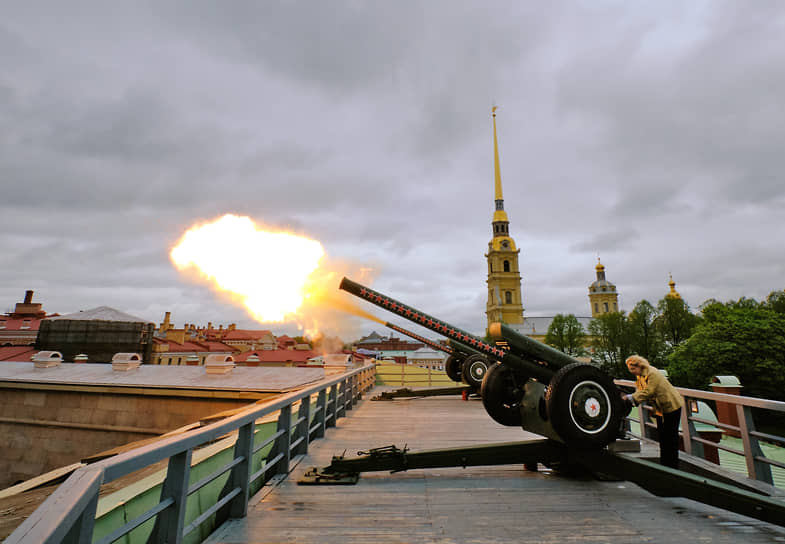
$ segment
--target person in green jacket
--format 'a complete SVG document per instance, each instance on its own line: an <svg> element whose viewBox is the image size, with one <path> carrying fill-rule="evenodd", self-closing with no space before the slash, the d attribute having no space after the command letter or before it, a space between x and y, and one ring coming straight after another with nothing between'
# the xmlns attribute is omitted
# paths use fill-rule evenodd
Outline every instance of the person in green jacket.
<svg viewBox="0 0 785 544"><path fill-rule="evenodd" d="M634 354L626 359L626 364L630 372L636 376L636 392L629 394L622 394L622 398L634 406L646 402L655 409L660 450L660 465L678 469L679 436L678 431L681 415L681 411L684 404L682 397L659 370L651 365L645 358Z"/></svg>

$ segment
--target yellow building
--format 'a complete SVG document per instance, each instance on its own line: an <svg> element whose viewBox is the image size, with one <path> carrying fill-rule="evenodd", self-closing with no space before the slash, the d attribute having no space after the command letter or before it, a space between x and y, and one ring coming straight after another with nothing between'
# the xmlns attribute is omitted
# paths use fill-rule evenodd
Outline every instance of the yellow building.
<svg viewBox="0 0 785 544"><path fill-rule="evenodd" d="M509 220L504 210L496 129L495 106L493 112L495 193L495 209L492 222L493 236L488 245L488 252L486 256L488 264L488 295L486 311L488 325L497 322L503 322L516 328L515 325L522 326L524 321L522 299L521 278L518 261L519 251L509 233Z"/></svg>
<svg viewBox="0 0 785 544"><path fill-rule="evenodd" d="M597 278L589 287L589 296L592 318L605 314L619 311L618 304L618 295L615 285L606 280L605 273L605 269L598 257L598 263L595 267Z"/></svg>

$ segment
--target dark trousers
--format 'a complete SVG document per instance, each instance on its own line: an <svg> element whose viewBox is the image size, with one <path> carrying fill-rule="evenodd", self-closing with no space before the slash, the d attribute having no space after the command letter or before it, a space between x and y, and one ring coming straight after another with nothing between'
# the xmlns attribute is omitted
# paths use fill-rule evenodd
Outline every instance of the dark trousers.
<svg viewBox="0 0 785 544"><path fill-rule="evenodd" d="M660 449L660 465L678 469L679 465L678 461L679 441L678 429L680 424L681 408L660 416L656 416L658 434Z"/></svg>

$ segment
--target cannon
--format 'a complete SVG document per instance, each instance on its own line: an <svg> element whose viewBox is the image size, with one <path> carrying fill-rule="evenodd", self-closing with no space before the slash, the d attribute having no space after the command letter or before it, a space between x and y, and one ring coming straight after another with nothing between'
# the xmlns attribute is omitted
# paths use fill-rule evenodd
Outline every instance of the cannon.
<svg viewBox="0 0 785 544"><path fill-rule="evenodd" d="M621 423L626 413L626 408L611 377L594 365L581 362L558 350L522 335L503 323L494 323L489 328L489 334L494 340L493 344L347 278L343 278L339 288L345 291L448 338L453 349L469 355L462 360L462 374L466 374L472 363L482 359L487 366L481 373L480 392L484 408L492 419L505 426L520 426L524 429L580 449L600 449L620 436Z"/></svg>
<svg viewBox="0 0 785 544"><path fill-rule="evenodd" d="M469 385L472 391L479 391L489 365L488 359L480 353L466 346L452 340L448 340L448 345L440 344L394 324L388 322L384 324L391 329L413 338L434 349L445 352L449 355L445 363L445 372L451 380ZM469 364L463 364L468 360Z"/></svg>

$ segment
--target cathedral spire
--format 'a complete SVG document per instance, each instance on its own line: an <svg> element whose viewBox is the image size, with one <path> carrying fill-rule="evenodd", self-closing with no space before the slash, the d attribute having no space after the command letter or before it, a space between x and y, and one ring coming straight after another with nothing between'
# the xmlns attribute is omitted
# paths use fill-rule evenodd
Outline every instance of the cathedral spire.
<svg viewBox="0 0 785 544"><path fill-rule="evenodd" d="M504 209L504 203L502 190L498 144L496 125L496 106L492 107L493 125L494 161L494 178L495 208L493 216L493 229L494 237L505 236L509 236L509 222L508 217Z"/></svg>
<svg viewBox="0 0 785 544"><path fill-rule="evenodd" d="M519 251L509 233L509 220L504 209L502 191L496 122L496 106L492 108L493 122L494 168L494 183L495 209L492 223L493 237L489 243L486 257L488 261L488 300L486 310L489 327L492 323L501 322L521 328L523 323L523 314L521 280L518 262Z"/></svg>
<svg viewBox="0 0 785 544"><path fill-rule="evenodd" d="M494 149L495 198L496 210L503 210L503 199L500 169L500 165L498 149L498 145L496 125L496 106L492 107L493 125Z"/></svg>

